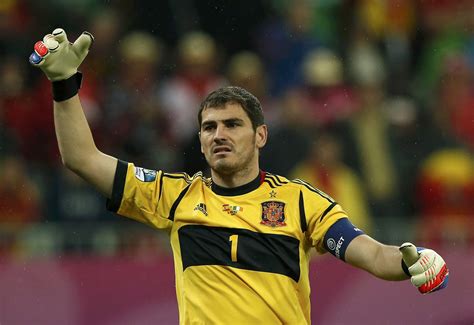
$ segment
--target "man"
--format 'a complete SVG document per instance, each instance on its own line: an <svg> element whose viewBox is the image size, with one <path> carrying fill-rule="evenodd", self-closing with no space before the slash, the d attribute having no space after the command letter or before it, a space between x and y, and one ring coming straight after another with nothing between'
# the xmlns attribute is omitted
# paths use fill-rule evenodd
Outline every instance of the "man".
<svg viewBox="0 0 474 325"><path fill-rule="evenodd" d="M380 278L388 280L402 280L410 278L421 293L428 293L447 286L448 270L442 258L433 250L417 248L408 242L399 247L380 244L352 225L344 211L332 198L301 180L291 181L283 177L264 172L259 169L259 151L267 142L267 131L259 101L241 87L227 87L214 91L202 102L199 114L201 150L211 168L211 179L206 179L200 173L191 177L183 173L168 173L140 168L100 152L95 145L77 94L80 87L81 74L76 71L87 54L94 37L85 31L73 44L68 41L64 30L56 29L35 46L29 62L41 68L52 82L56 133L63 163L95 187L108 198L108 208L120 214L169 232L174 256L180 323L263 323L310 324L310 307L308 269L310 248L314 247L321 253L328 251L335 256Z"/></svg>

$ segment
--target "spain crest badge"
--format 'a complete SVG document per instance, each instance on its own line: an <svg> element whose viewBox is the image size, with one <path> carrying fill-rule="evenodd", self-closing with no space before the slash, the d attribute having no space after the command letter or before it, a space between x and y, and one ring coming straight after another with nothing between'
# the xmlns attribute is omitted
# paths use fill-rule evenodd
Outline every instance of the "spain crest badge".
<svg viewBox="0 0 474 325"><path fill-rule="evenodd" d="M277 227L286 226L285 220L285 216L284 211L285 203L276 201L267 201L262 203L262 221L259 223L272 227Z"/></svg>

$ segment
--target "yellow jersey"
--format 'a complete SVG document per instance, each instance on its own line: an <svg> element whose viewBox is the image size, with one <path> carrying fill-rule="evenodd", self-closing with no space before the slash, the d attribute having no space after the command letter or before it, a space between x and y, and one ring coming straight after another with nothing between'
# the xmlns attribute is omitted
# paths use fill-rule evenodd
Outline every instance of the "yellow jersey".
<svg viewBox="0 0 474 325"><path fill-rule="evenodd" d="M180 324L310 324L310 297L309 268L310 250L313 246L321 253L325 252L323 241L326 230L338 220L348 216L331 197L300 180L293 180L261 171L258 177L248 184L235 188L225 188L218 186L200 173L191 177L185 173L169 173L141 168L119 160L116 170L112 198L106 202L109 210L159 229L165 229L169 234L174 260L177 298Z"/></svg>

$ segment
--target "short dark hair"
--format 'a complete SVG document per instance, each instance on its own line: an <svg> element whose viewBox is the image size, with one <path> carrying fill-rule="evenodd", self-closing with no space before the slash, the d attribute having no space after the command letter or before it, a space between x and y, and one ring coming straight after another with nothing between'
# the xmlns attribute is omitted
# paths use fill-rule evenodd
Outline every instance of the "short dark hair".
<svg viewBox="0 0 474 325"><path fill-rule="evenodd" d="M226 86L218 89L212 92L202 101L198 115L199 128L201 126L202 120L202 113L204 109L209 108L223 107L227 103L232 103L232 102L240 104L250 119L254 130L259 126L264 124L264 117L261 105L258 99L248 91L240 87L234 86Z"/></svg>

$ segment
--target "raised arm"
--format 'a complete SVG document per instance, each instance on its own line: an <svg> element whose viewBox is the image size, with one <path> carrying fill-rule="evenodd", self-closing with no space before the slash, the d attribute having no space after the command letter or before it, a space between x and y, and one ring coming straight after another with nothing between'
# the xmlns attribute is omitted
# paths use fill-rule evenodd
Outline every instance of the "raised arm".
<svg viewBox="0 0 474 325"><path fill-rule="evenodd" d="M94 142L91 131L82 109L79 97L80 96L76 95L71 98L60 102L54 102L54 112L55 130L59 148L64 165L80 176L108 198L111 198L114 177L117 163L117 159L101 152L97 148Z"/></svg>
<svg viewBox="0 0 474 325"><path fill-rule="evenodd" d="M84 32L73 44L68 41L65 31L61 29L55 29L52 34L47 35L40 41L35 44L34 51L30 57L30 62L35 66L40 67L52 83L54 104L54 113L55 129L62 160L65 166L79 175L107 197L111 197L117 159L100 152L95 145L91 131L84 114L80 100L77 94L81 84L82 76L77 70L79 66L85 58L94 39L91 34Z"/></svg>

